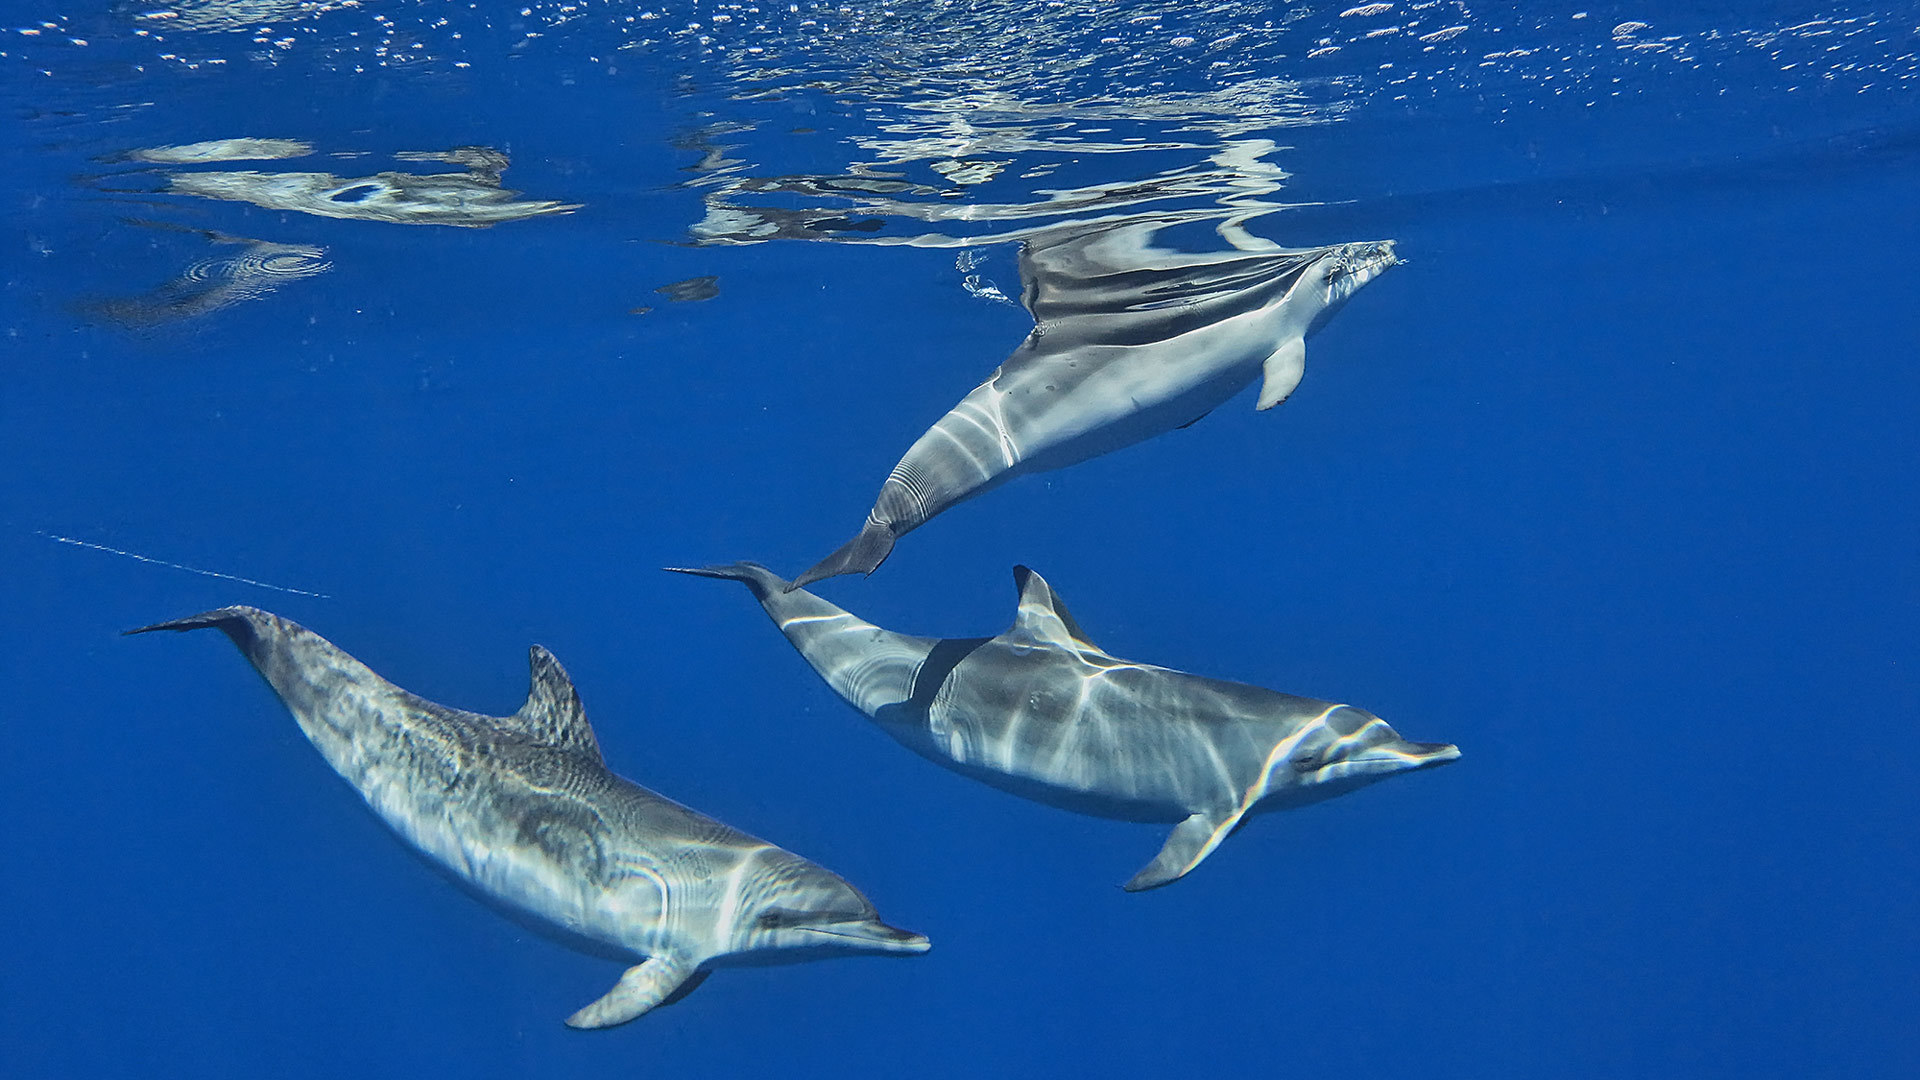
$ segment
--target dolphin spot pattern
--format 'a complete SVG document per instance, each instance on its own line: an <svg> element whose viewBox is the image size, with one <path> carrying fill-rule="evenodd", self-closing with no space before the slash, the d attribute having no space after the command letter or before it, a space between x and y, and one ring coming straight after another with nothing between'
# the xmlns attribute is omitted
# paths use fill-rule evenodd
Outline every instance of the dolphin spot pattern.
<svg viewBox="0 0 1920 1080"><path fill-rule="evenodd" d="M536 646L529 654L530 690L526 705L511 717L492 717L431 703L396 687L323 638L278 615L248 607L230 607L129 632L220 628L259 670L319 752L400 838L494 900L642 961L628 969L611 991L567 1019L572 1027L604 1027L626 1022L693 989L712 965L748 954L800 950L808 954L925 952L926 937L884 924L867 898L838 875L672 801L607 770L572 683L553 655Z"/></svg>

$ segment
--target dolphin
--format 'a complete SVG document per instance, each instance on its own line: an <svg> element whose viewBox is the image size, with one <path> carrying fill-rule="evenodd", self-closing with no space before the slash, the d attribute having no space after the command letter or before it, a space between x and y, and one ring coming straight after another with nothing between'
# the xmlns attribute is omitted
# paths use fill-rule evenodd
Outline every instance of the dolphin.
<svg viewBox="0 0 1920 1080"><path fill-rule="evenodd" d="M510 717L493 717L445 707L403 691L322 637L283 617L237 605L129 631L222 629L262 674L324 758L404 841L484 896L553 926L562 936L644 961L627 969L613 989L566 1020L575 1029L621 1025L693 989L714 964L856 952L919 953L929 949L928 938L884 924L867 898L839 876L795 854L727 826L610 772L571 680L551 653L537 645L530 650L531 690L523 707Z"/></svg>
<svg viewBox="0 0 1920 1080"><path fill-rule="evenodd" d="M1398 262L1392 240L1294 250L1273 246L1200 255L1165 250L1152 243L1160 222L1136 222L1090 230L1082 227L1058 241L1028 241L1020 257L1026 304L1035 321L1033 332L1004 363L911 446L886 479L862 529L854 538L794 580L795 588L841 574L871 573L886 559L898 538L945 510L1023 474L1063 468L1196 422L1261 377L1257 409L1268 410L1289 397L1304 375L1305 338L1326 322L1358 289Z"/></svg>
<svg viewBox="0 0 1920 1080"><path fill-rule="evenodd" d="M1012 628L994 638L935 639L898 634L876 627L751 562L675 571L744 582L791 643L835 691L910 749L950 769L1025 798L1096 816L1175 825L1157 856L1123 886L1130 892L1156 888L1188 874L1252 813L1316 803L1397 773L1451 762L1461 755L1453 744L1408 742L1378 716L1364 710L1116 658L1093 644L1042 577L1026 567L1014 568L1020 603Z"/></svg>

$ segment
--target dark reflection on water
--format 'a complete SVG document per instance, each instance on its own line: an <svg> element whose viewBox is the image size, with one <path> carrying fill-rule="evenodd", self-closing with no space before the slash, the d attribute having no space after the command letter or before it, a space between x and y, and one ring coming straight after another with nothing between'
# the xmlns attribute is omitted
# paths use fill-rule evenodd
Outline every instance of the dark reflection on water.
<svg viewBox="0 0 1920 1080"><path fill-rule="evenodd" d="M406 164L458 166L455 172L382 171L366 176L341 176L329 172L134 168L80 178L79 184L121 200L174 209L164 196L187 195L327 218L472 228L575 211L582 204L520 199L519 192L501 186L509 155L488 146L460 146L449 150L398 152L392 157ZM330 270L326 247L309 244L285 244L161 221L124 219L131 226L199 236L218 248L239 247L194 261L177 275L150 291L128 296L83 299L73 304L77 312L130 328L145 328L197 318L270 293L288 282ZM283 160L311 155L315 147L304 140L244 137L121 150L95 158L105 164L190 166L239 161Z"/></svg>
<svg viewBox="0 0 1920 1080"><path fill-rule="evenodd" d="M671 302L689 302L710 300L719 295L718 276L708 275L683 280L658 287L654 291L667 297Z"/></svg>
<svg viewBox="0 0 1920 1080"><path fill-rule="evenodd" d="M195 261L174 277L152 290L137 295L86 300L76 305L79 312L131 328L144 328L201 317L242 302L266 296L286 284L323 273L332 267L324 248L305 244L285 244L150 221L127 219L130 226L198 235L214 248L239 248Z"/></svg>

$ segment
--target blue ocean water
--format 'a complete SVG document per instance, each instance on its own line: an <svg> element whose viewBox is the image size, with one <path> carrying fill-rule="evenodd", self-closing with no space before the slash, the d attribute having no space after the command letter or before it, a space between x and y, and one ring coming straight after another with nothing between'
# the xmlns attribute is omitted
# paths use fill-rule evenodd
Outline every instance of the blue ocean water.
<svg viewBox="0 0 1920 1080"><path fill-rule="evenodd" d="M1920 18L1907 4L1179 4L1134 0L729 4L166 1L149 7L10 0L2 28L0 538L7 688L0 784L10 867L0 878L0 1072L9 1077L835 1075L1914 1076L1919 705L1916 618ZM1170 251L1394 239L1403 258L1311 340L1301 389L1271 414L1242 396L1191 428L964 503L906 538L880 572L818 589L879 625L932 636L993 635L1013 617L1012 565L1038 568L1116 654L1367 707L1412 738L1458 743L1460 762L1251 823L1183 881L1137 896L1117 887L1159 848L1163 828L1077 816L1005 795L914 757L833 696L738 589L657 569L750 557L793 575L851 536L899 454L1028 335L1019 251L1040 237L1153 217ZM122 639L119 630L234 602L285 613L427 699L496 714L518 707L530 642L565 661L617 772L846 875L895 923L930 935L931 954L721 971L684 1000L606 1033L559 1023L612 985L620 965L561 947L455 889L386 832L218 635Z"/></svg>

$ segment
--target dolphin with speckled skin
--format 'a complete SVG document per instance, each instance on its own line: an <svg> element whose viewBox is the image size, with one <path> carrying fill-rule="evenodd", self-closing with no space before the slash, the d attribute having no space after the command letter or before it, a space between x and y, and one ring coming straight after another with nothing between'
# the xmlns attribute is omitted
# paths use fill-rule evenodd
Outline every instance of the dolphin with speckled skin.
<svg viewBox="0 0 1920 1080"><path fill-rule="evenodd" d="M531 690L524 706L510 717L494 717L448 708L401 690L326 640L283 617L249 607L230 607L129 632L220 628L261 672L326 760L406 842L490 899L549 923L563 933L638 960L610 992L567 1018L576 1029L621 1025L689 991L717 964L766 962L848 952L919 953L929 949L927 937L883 924L867 898L838 876L803 858L679 805L608 770L571 680L550 652L531 648Z"/></svg>
<svg viewBox="0 0 1920 1080"><path fill-rule="evenodd" d="M1020 266L1035 329L1006 362L917 440L889 474L859 534L793 581L795 588L844 573L871 573L889 556L896 539L959 502L980 495L1022 474L1063 468L1194 423L1257 379L1263 379L1256 408L1268 410L1291 395L1304 374L1306 337L1328 321L1361 287L1398 262L1391 240L1292 250L1269 244L1201 255L1158 248L1154 234L1165 222L1150 221L1068 232L1062 240L1028 242Z"/></svg>
<svg viewBox="0 0 1920 1080"><path fill-rule="evenodd" d="M1093 645L1043 578L1023 566L1014 569L1020 604L1013 627L995 638L937 639L901 635L874 626L749 562L676 572L743 581L795 648L835 691L910 749L950 769L1035 801L1102 817L1175 824L1158 855L1124 885L1131 892L1165 885L1189 873L1252 813L1294 807L1334 797L1395 773L1445 764L1461 756L1455 745L1405 741L1382 719L1364 710L1115 658Z"/></svg>

